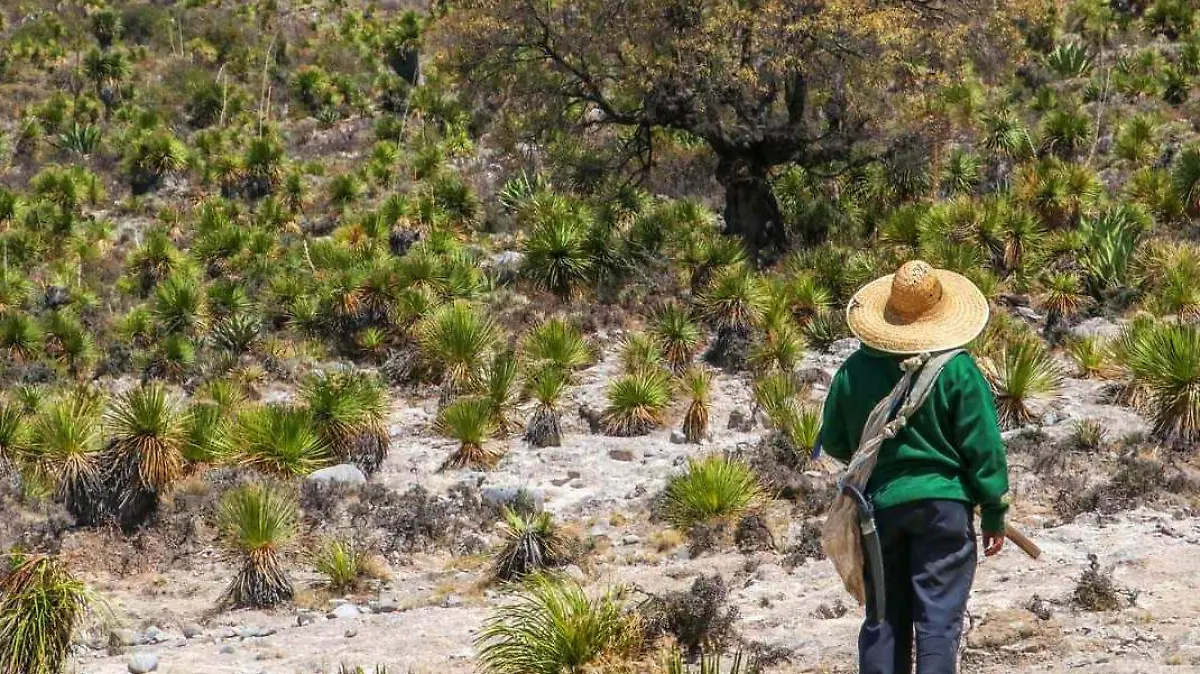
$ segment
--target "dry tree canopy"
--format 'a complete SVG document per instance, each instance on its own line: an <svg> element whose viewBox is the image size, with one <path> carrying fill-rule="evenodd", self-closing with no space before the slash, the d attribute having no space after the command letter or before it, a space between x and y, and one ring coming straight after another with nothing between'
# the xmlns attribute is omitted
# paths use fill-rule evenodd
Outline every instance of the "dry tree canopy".
<svg viewBox="0 0 1200 674"><path fill-rule="evenodd" d="M655 132L666 130L700 140L717 158L716 177L726 191L726 217L732 232L741 234L753 249L786 244L776 204L767 181L771 168L788 162L810 167L845 164L867 151L878 150L898 123L927 113L921 93L966 66L986 74L1008 60L1004 55L1016 46L1016 20L1028 13L1027 0L900 1L846 0L723 0L466 0L455 3L435 29L442 57L462 78L469 93L509 130L535 141L618 128L612 139L620 145L623 169L646 172L655 160Z"/></svg>

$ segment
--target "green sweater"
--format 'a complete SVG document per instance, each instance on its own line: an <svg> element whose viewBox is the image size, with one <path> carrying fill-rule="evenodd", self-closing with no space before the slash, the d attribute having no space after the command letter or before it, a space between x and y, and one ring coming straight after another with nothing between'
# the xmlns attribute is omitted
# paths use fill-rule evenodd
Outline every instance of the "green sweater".
<svg viewBox="0 0 1200 674"><path fill-rule="evenodd" d="M946 499L981 505L983 531L1003 533L1008 481L1005 447L1000 435L992 393L970 355L963 353L949 360L925 402L896 437L882 444L878 462L866 489L878 509L923 499ZM868 416L877 403L888 395L901 378L900 357L863 347L846 361L831 382L823 414L822 444L826 453L846 463L857 448Z"/></svg>

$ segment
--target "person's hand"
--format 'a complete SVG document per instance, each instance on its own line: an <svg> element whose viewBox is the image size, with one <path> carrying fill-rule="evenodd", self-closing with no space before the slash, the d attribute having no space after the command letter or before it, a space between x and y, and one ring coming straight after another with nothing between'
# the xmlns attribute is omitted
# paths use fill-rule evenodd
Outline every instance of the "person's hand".
<svg viewBox="0 0 1200 674"><path fill-rule="evenodd" d="M1002 533L990 532L984 531L983 536L984 553L986 557L991 557L996 555L1001 552L1005 544L1006 536Z"/></svg>

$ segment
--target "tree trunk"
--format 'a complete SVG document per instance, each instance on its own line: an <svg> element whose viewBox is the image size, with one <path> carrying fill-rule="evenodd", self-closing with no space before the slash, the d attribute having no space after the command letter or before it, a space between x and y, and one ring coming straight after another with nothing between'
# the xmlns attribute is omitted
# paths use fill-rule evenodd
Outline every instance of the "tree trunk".
<svg viewBox="0 0 1200 674"><path fill-rule="evenodd" d="M726 200L724 213L726 234L741 236L749 254L756 257L759 253L768 250L780 251L787 248L787 237L781 213L768 176L768 166L744 155L720 156L717 169L717 179L725 189Z"/></svg>

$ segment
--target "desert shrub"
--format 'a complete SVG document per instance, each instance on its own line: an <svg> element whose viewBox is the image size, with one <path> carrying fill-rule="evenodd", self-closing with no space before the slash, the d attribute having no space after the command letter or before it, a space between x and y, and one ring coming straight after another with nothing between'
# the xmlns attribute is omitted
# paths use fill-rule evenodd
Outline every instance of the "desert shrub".
<svg viewBox="0 0 1200 674"><path fill-rule="evenodd" d="M494 562L493 573L500 580L516 580L537 572L566 564L570 555L568 542L558 529L549 512L529 513L505 507L503 511L504 541Z"/></svg>
<svg viewBox="0 0 1200 674"><path fill-rule="evenodd" d="M637 332L625 336L622 340L620 346L620 358L623 371L627 374L635 374L640 372L657 370L666 365L659 342L646 333Z"/></svg>
<svg viewBox="0 0 1200 674"><path fill-rule="evenodd" d="M6 561L6 568L0 570L0 670L8 674L59 674L64 668L71 649L72 639L89 606L90 596L83 583L76 578L58 558L41 555L25 557L14 553Z"/></svg>
<svg viewBox="0 0 1200 674"><path fill-rule="evenodd" d="M523 249L522 273L537 286L565 299L582 290L592 273L593 261L587 246L590 213L564 197L547 193L536 196L527 203L518 218L530 233Z"/></svg>
<svg viewBox="0 0 1200 674"><path fill-rule="evenodd" d="M316 571L327 579L330 591L338 592L352 590L359 586L365 575L365 552L355 542L340 538L330 538L320 543L312 555L312 561Z"/></svg>
<svg viewBox="0 0 1200 674"><path fill-rule="evenodd" d="M1113 373L1112 354L1108 344L1103 339L1093 336L1086 336L1073 339L1067 342L1066 350L1078 366L1080 375L1086 378L1101 377L1109 376Z"/></svg>
<svg viewBox="0 0 1200 674"><path fill-rule="evenodd" d="M451 394L474 388L482 372L486 354L498 341L499 333L494 323L473 305L463 300L459 300L440 307L419 323L416 330L423 356L435 366L442 378L444 390Z"/></svg>
<svg viewBox="0 0 1200 674"><path fill-rule="evenodd" d="M696 579L688 590L650 598L639 607L647 642L671 635L692 659L702 651L719 650L736 641L734 626L739 616L738 608L729 605L729 588L720 575L702 576Z"/></svg>
<svg viewBox="0 0 1200 674"><path fill-rule="evenodd" d="M678 374L687 369L700 343L702 335L700 327L694 321L689 310L678 303L670 302L661 306L654 314L650 328L650 333L656 341L672 371Z"/></svg>
<svg viewBox="0 0 1200 674"><path fill-rule="evenodd" d="M746 357L747 342L750 331L761 322L770 300L769 294L759 278L750 270L742 266L725 268L716 275L700 297L700 305L703 317L717 328L717 336L706 355L706 359L716 366L739 367Z"/></svg>
<svg viewBox="0 0 1200 674"><path fill-rule="evenodd" d="M238 417L236 433L238 452L236 458L239 463L265 473L278 476L306 475L329 464L332 455L329 446L314 427L312 415L308 410L279 404L273 404L244 410Z"/></svg>
<svg viewBox="0 0 1200 674"><path fill-rule="evenodd" d="M187 160L187 148L174 135L166 131L158 131L141 137L130 146L125 157L126 168L134 194L142 194L157 189L165 177L184 170Z"/></svg>
<svg viewBox="0 0 1200 674"><path fill-rule="evenodd" d="M1097 554L1088 554L1088 565L1081 575L1072 594L1072 601L1078 608L1088 611L1115 611L1128 606L1132 606L1136 600L1137 593L1118 586L1111 573L1103 570L1100 566Z"/></svg>
<svg viewBox="0 0 1200 674"><path fill-rule="evenodd" d="M684 372L679 382L681 392L688 397L689 403L683 421L682 429L686 442L699 444L707 436L709 424L709 410L711 402L711 393L713 376L711 371L701 366L692 368Z"/></svg>
<svg viewBox="0 0 1200 674"><path fill-rule="evenodd" d="M608 405L603 414L602 423L607 434L621 437L642 436L661 426L665 421L664 414L671 399L671 386L667 375L661 370L643 369L623 376L612 383L607 391Z"/></svg>
<svg viewBox="0 0 1200 674"><path fill-rule="evenodd" d="M1072 439L1076 447L1088 452L1095 452L1101 450L1107 443L1107 432L1100 420L1090 419L1083 419L1074 423L1072 430Z"/></svg>
<svg viewBox="0 0 1200 674"><path fill-rule="evenodd" d="M1086 75L1090 70L1092 65L1091 58L1087 51L1086 47L1079 43L1065 43L1059 45L1045 57L1046 64L1059 75L1063 77L1078 77Z"/></svg>
<svg viewBox="0 0 1200 674"><path fill-rule="evenodd" d="M291 542L297 532L297 512L294 497L275 487L265 484L251 484L229 491L222 500L217 517L218 527L228 548L240 565L240 569L222 597L222 603L236 607L269 607L290 600L294 594L292 584L282 565L279 555L280 549Z"/></svg>
<svg viewBox="0 0 1200 674"><path fill-rule="evenodd" d="M1009 344L1001 350L992 370L988 373L995 391L997 411L1002 425L1011 429L1029 423L1034 417L1028 406L1030 402L1055 396L1062 384L1063 376L1052 355L1040 341L1026 339Z"/></svg>
<svg viewBox="0 0 1200 674"><path fill-rule="evenodd" d="M1180 201L1189 213L1194 214L1200 212L1200 147L1189 146L1178 155L1173 164L1171 171L1171 183L1173 196Z"/></svg>
<svg viewBox="0 0 1200 674"><path fill-rule="evenodd" d="M551 318L527 332L522 342L522 352L526 361L538 368L540 363L547 363L566 374L591 364L593 358L592 352L584 338L577 328L562 318Z"/></svg>
<svg viewBox="0 0 1200 674"><path fill-rule="evenodd" d="M1200 328L1190 325L1170 323L1161 325L1145 334L1145 344L1139 348L1139 375L1149 394L1149 407L1154 423L1154 432L1170 443L1191 443L1200 437Z"/></svg>
<svg viewBox="0 0 1200 674"><path fill-rule="evenodd" d="M754 472L747 464L739 460L719 455L712 455L699 459L690 459L687 467L683 472L669 478L666 488L664 513L668 521L677 528L686 531L697 525L732 520L759 503L764 496Z"/></svg>
<svg viewBox="0 0 1200 674"><path fill-rule="evenodd" d="M55 496L64 503L68 512L82 525L92 525L100 523L106 515L107 504L102 483L102 449L101 400L92 393L77 391L62 395L47 404L37 413L32 422L29 448L29 457L35 469L52 486Z"/></svg>
<svg viewBox="0 0 1200 674"><path fill-rule="evenodd" d="M572 581L537 574L528 580L514 602L500 608L487 619L476 641L481 667L490 674L556 674L579 671L610 658L616 659L633 651L638 643L636 624L625 612L622 600L616 592L610 592L590 600L580 586Z"/></svg>
<svg viewBox="0 0 1200 674"><path fill-rule="evenodd" d="M323 442L338 459L353 463L369 474L378 470L388 453L390 441L385 423L388 406L387 392L379 382L364 372L353 371L320 372L304 383L300 396L310 413L313 426Z"/></svg>

